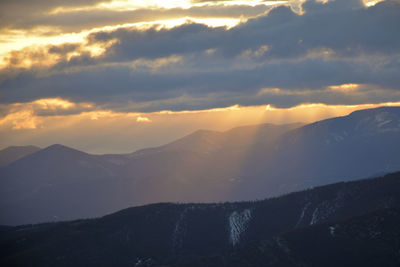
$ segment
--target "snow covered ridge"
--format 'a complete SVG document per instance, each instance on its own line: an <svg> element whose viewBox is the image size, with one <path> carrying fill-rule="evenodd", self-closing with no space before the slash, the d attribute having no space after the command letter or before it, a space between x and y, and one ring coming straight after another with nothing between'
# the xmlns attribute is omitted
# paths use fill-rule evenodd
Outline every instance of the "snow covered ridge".
<svg viewBox="0 0 400 267"><path fill-rule="evenodd" d="M364 118L365 119L360 120L358 124L356 126L356 130L360 130L360 129L364 130L366 129L371 131L384 132L396 132L400 131L400 118L398 114L384 111L372 115Z"/></svg>
<svg viewBox="0 0 400 267"><path fill-rule="evenodd" d="M241 212L234 211L229 217L230 235L230 243L234 246L238 244L244 232L245 232L252 217L250 209L246 209Z"/></svg>

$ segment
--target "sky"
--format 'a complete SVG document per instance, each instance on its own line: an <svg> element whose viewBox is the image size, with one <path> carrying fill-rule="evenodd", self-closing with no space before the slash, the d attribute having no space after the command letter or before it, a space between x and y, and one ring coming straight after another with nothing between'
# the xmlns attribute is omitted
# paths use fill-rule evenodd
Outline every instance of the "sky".
<svg viewBox="0 0 400 267"><path fill-rule="evenodd" d="M141 148L164 144L199 129L226 130L236 126L264 123L310 122L335 116L343 116L355 110L386 105L400 105L400 1L342 0L295 0L281 1L245 0L145 0L78 0L1 0L0 5L0 149L12 145L37 145L43 147L59 143L92 153L129 153Z"/></svg>

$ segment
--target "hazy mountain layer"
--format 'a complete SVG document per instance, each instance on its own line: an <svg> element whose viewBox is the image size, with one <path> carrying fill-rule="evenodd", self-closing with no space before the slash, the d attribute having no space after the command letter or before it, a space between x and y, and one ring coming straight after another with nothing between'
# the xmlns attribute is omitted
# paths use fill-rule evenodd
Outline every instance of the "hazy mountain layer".
<svg viewBox="0 0 400 267"><path fill-rule="evenodd" d="M159 202L204 202L254 200L300 190L311 187L341 181L347 181L400 170L400 107L384 107L375 109L356 111L347 116L325 120L300 127L300 125L265 125L241 127L225 132L199 131L169 144L155 148L141 150L131 154L121 155L91 155L59 145L54 145L18 160L0 169L0 224L17 224L81 218L99 216L135 205Z"/></svg>

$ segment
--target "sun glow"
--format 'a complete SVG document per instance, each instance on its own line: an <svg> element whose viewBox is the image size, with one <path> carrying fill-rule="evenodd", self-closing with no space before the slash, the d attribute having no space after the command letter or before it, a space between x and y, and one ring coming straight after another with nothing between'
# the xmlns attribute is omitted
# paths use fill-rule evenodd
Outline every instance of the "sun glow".
<svg viewBox="0 0 400 267"><path fill-rule="evenodd" d="M105 8L119 10L124 10L129 9L127 10L146 9L158 9L162 8L166 9L177 8L182 8L186 9L192 6L191 2L187 0L171 0L167 1L149 0L117 0L107 3L100 3L99 6Z"/></svg>
<svg viewBox="0 0 400 267"><path fill-rule="evenodd" d="M88 152L101 153L115 153L128 152L148 146L161 145L193 132L199 129L207 129L221 131L244 125L258 125L264 123L282 124L299 122L308 123L332 117L343 116L360 109L374 108L381 106L400 106L400 102L392 102L376 104L346 105L328 105L320 103L307 103L289 108L279 108L272 105L254 106L243 106L235 105L230 107L198 110L176 111L162 111L146 113L134 112L122 112L115 110L107 110L90 103L75 102L60 98L47 98L25 103L19 103L1 106L1 110L8 110L5 116L0 117L0 131L7 141L18 143L34 143L34 140L40 140L39 145L45 146L55 142L59 142L75 144L86 138L92 140L95 135L98 143L93 143L95 150ZM118 136L123 140L119 146L113 147L111 143L108 147L101 145ZM257 126L252 134L257 135ZM132 143L131 147L127 147L125 143ZM138 141L132 142L132 138ZM165 133L160 136L160 132Z"/></svg>
<svg viewBox="0 0 400 267"><path fill-rule="evenodd" d="M27 103L20 103L12 104L8 107L2 106L9 110L8 114L0 120L0 126L10 125L13 130L28 129L35 129L46 120L56 116L60 121L73 116L76 120L80 117L92 120L100 120L108 118L124 118L131 121L133 119L137 122L159 122L172 117L178 119L187 116L199 118L206 117L211 128L218 124L220 128L230 128L236 125L247 124L255 124L267 122L280 124L294 122L311 122L325 118L345 115L353 111L361 109L374 108L380 106L400 106L400 102L391 102L375 104L345 105L328 105L320 103L301 104L290 108L277 108L270 104L263 106L244 106L234 105L229 107L198 110L191 110L175 111L167 110L149 113L127 112L120 112L101 109L90 103L77 103L61 98L46 98L37 100ZM70 114L59 113L66 110L74 112Z"/></svg>
<svg viewBox="0 0 400 267"><path fill-rule="evenodd" d="M1 33L0 31L0 39L3 40L0 44L0 67L5 67L8 63L8 59L13 51L17 51L29 47L38 47L52 45L59 45L67 43L83 43L88 33L83 32L79 33L70 33L45 36L33 32L27 31L20 30L16 31L8 31ZM24 65L30 66L29 63Z"/></svg>
<svg viewBox="0 0 400 267"><path fill-rule="evenodd" d="M43 118L42 118L35 116L32 110L21 110L23 111L14 112L9 114L2 118L0 118L0 127L9 125L9 127L13 130L31 129L35 129L43 122Z"/></svg>
<svg viewBox="0 0 400 267"><path fill-rule="evenodd" d="M138 117L137 117L136 121L139 122L151 122L151 120L149 118L140 116Z"/></svg>
<svg viewBox="0 0 400 267"><path fill-rule="evenodd" d="M329 90L330 89L334 91L347 92L355 91L359 89L360 88L360 84L356 84L350 83L349 84L345 84L329 86Z"/></svg>
<svg viewBox="0 0 400 267"><path fill-rule="evenodd" d="M175 114L193 114L204 113L217 112L234 111L238 111L242 108L238 105L234 105L232 106L231 106L223 108L218 108L199 110L189 110L177 111L165 110L157 112L160 114L170 114L168 115Z"/></svg>
<svg viewBox="0 0 400 267"><path fill-rule="evenodd" d="M370 7L375 5L385 0L364 0L364 4L368 7Z"/></svg>
<svg viewBox="0 0 400 267"><path fill-rule="evenodd" d="M78 11L97 10L104 10L103 9L119 11L135 10L144 9L188 9L193 7L214 6L249 6L254 7L260 5L269 6L288 3L290 1L274 1L252 0L247 1L241 0L212 1L171 0L166 1L152 0L114 0L116 1L106 2L100 3L94 6L74 7L66 7L62 6L52 10L48 13L55 14Z"/></svg>
<svg viewBox="0 0 400 267"><path fill-rule="evenodd" d="M42 99L34 101L33 104L36 105L40 106L41 109L49 110L53 110L61 108L62 109L69 109L75 107L75 103L73 103L67 100L65 100L58 98L45 98L47 99Z"/></svg>

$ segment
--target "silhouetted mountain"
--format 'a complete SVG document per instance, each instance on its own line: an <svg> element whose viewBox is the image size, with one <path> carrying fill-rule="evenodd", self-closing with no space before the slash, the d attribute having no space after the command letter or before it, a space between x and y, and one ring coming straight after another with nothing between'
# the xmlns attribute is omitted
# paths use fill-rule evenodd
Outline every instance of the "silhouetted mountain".
<svg viewBox="0 0 400 267"><path fill-rule="evenodd" d="M341 181L348 181L400 170L400 107L384 107L354 112L347 116L325 120L300 127L295 124L278 126L269 124L236 128L226 132L198 131L177 141L160 147L141 150L127 155L91 155L59 146L53 146L30 155L14 162L0 169L0 224L18 224L72 219L99 216L132 206L158 202L210 202L252 200L275 196L316 186Z"/></svg>
<svg viewBox="0 0 400 267"><path fill-rule="evenodd" d="M213 204L156 204L131 208L97 219L23 226L3 228L0 232L0 265L59 266L111 266L164 266L168 265L189 266L361 266L395 266L399 259L400 234L398 225L400 221L400 172L377 178L351 182L333 184L262 201Z"/></svg>
<svg viewBox="0 0 400 267"><path fill-rule="evenodd" d="M7 224L60 220L98 215L108 211L115 211L115 206L110 207L115 201L109 204L110 193L116 192L113 178L117 175L113 172L116 165L98 156L92 155L60 145L54 145L27 156L1 169L0 192L0 221Z"/></svg>
<svg viewBox="0 0 400 267"><path fill-rule="evenodd" d="M301 123L294 123L292 124L277 125L271 124L266 124L245 126L237 127L225 132L210 131L204 130L199 130L187 136L160 147L140 150L132 154L133 157L146 155L153 153L159 153L169 151L189 151L204 154L214 153L222 150L226 151L241 150L260 144L269 145L283 134L289 131L305 125Z"/></svg>
<svg viewBox="0 0 400 267"><path fill-rule="evenodd" d="M200 131L160 148L148 149L125 155L92 155L60 145L51 146L0 169L0 222L4 224L19 224L100 216L134 205L165 201L218 201L220 192L226 187L225 181L218 179L218 176L225 178L226 174L218 174L218 163L223 171L230 171L229 159L241 154L231 152L247 143L272 142L281 134L301 125L295 124L278 126L266 124L264 125L235 128L225 133L206 131ZM209 140L213 140L215 147L220 148L221 153L211 153L214 157L210 157ZM218 155L219 161L212 160ZM261 138L252 138L258 134ZM226 156L220 155L225 152Z"/></svg>
<svg viewBox="0 0 400 267"><path fill-rule="evenodd" d="M12 146L6 148L2 150L0 150L0 168L5 166L19 159L31 154L40 150L40 148L35 146Z"/></svg>

